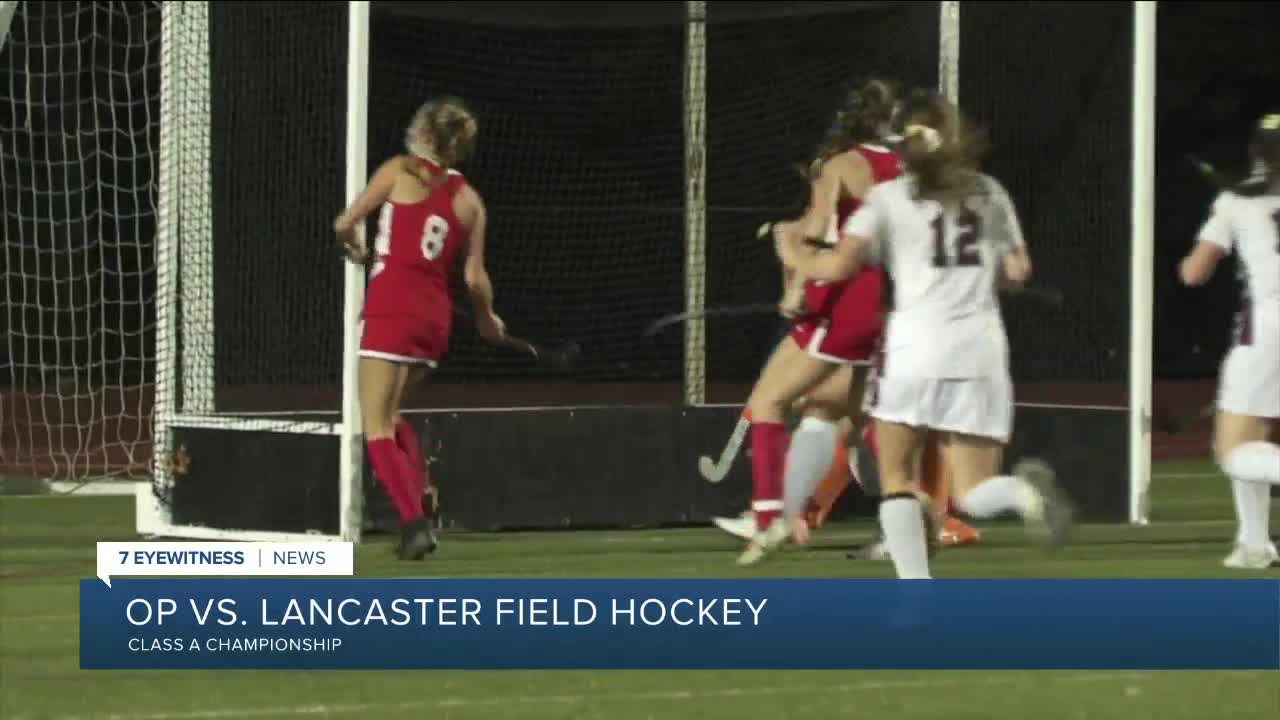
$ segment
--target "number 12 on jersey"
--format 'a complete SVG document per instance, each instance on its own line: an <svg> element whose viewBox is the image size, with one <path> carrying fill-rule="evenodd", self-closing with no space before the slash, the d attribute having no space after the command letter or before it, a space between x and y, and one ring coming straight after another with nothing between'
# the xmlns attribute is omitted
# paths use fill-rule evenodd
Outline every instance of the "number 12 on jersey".
<svg viewBox="0 0 1280 720"><path fill-rule="evenodd" d="M953 224L953 233L955 250L954 257L949 256L946 240L947 232L946 212L940 213L931 222L934 246L933 266L937 268L964 267L974 267L983 264L978 244L980 229L980 223L978 215L967 208L962 208L957 215Z"/></svg>

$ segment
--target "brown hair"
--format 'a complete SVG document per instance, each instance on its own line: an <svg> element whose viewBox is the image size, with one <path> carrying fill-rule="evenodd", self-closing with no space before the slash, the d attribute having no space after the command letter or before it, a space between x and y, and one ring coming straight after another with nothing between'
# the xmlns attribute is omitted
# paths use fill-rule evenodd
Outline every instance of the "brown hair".
<svg viewBox="0 0 1280 720"><path fill-rule="evenodd" d="M897 99L896 85L891 81L875 76L854 81L844 94L840 105L810 165L808 174L812 177L820 168L822 163L831 156L848 150L858 143L880 141L888 130L894 115Z"/></svg>
<svg viewBox="0 0 1280 720"><path fill-rule="evenodd" d="M413 154L430 158L446 168L454 167L464 161L474 148L478 131L478 125L474 115L462 99L451 96L443 96L429 100L418 109L406 132L406 148Z"/></svg>
<svg viewBox="0 0 1280 720"><path fill-rule="evenodd" d="M917 197L932 199L948 204L959 201L977 190L978 167L988 148L985 134L944 97L933 91L915 90L905 100L898 117L898 131L902 138L899 150L907 170L914 178Z"/></svg>

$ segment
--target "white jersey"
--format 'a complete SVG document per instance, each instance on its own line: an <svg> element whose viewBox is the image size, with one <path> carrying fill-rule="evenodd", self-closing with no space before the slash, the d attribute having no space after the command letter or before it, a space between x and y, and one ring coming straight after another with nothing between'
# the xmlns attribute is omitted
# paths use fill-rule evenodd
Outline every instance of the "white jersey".
<svg viewBox="0 0 1280 720"><path fill-rule="evenodd" d="M1229 254L1235 252L1238 257L1238 270L1244 295L1238 325L1237 342L1248 343L1253 335L1272 338L1280 336L1280 195L1249 197L1223 191L1215 201L1209 218L1200 231L1197 239L1216 245Z"/></svg>
<svg viewBox="0 0 1280 720"><path fill-rule="evenodd" d="M1008 374L1008 347L996 293L996 282L1003 256L1024 243L1018 219L1005 189L993 178L980 174L976 192L958 206L945 208L937 201L916 199L913 177L909 175L873 187L861 208L845 223L844 234L866 237L893 279L894 299L886 336L886 375L894 373L927 378L974 378L1004 376Z"/></svg>

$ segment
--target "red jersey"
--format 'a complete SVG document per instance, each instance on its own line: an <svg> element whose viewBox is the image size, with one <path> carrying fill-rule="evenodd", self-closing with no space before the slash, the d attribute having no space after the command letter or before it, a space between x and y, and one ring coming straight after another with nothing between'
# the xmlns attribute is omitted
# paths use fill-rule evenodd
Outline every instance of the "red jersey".
<svg viewBox="0 0 1280 720"><path fill-rule="evenodd" d="M895 179L903 173L899 157L887 147L867 144L859 144L847 152L857 152L868 162L872 173L873 183L877 184ZM862 204L861 198L843 198L838 201L835 216L829 224L824 243L832 247L840 242L842 228L845 223ZM829 315L829 306L835 298L832 292L834 285L818 281L806 281L806 304L812 314ZM860 272L881 272L875 268L868 268Z"/></svg>
<svg viewBox="0 0 1280 720"><path fill-rule="evenodd" d="M466 185L465 177L453 170L448 170L445 176L426 198L416 203L387 202L382 206L374 248L376 258L370 275L364 311L365 317L405 316L443 325L446 338L452 312L449 288L449 273L460 251L467 243L469 231L459 220L454 210L454 199ZM437 173L441 170L429 161L417 158L426 168Z"/></svg>

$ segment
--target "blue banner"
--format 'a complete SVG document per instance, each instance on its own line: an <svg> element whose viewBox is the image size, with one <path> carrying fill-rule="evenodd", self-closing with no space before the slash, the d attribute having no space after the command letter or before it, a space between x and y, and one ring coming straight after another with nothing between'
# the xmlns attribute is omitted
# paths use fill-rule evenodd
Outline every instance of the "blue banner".
<svg viewBox="0 0 1280 720"><path fill-rule="evenodd" d="M97 579L80 582L81 667L85 669L1108 669L1280 669L1280 582L1265 580L943 580L904 582L881 580L602 580L196 579L117 579L110 589Z"/></svg>

